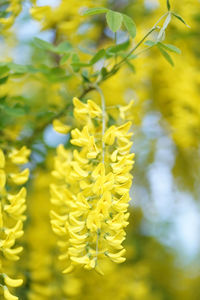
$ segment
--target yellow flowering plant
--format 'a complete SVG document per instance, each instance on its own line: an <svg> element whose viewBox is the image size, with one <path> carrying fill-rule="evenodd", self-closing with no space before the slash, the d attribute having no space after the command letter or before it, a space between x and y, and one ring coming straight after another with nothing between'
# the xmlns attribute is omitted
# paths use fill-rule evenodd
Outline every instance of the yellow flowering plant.
<svg viewBox="0 0 200 300"><path fill-rule="evenodd" d="M53 205L58 208L51 211L51 222L53 230L61 239L58 243L63 253L58 257L66 262L66 267L63 272L67 273L72 271L76 265L82 265L86 270L94 269L103 275L99 261L105 257L110 258L113 262L120 263L125 261L125 250L122 245L126 234L124 229L128 224L129 213L127 212L128 204L130 200L129 191L132 181L131 171L133 163L134 154L130 152L132 144L130 140L132 133L128 133L132 122L121 123L126 117L126 112L131 109L132 101L125 107L118 106L110 109L116 109L115 120L121 120L119 126L114 125L108 126L110 116L107 112L104 96L99 84L117 72L120 67L145 40L154 30L159 30L156 40L146 42L149 47L157 46L163 56L172 64L171 58L167 51L180 52L175 46L162 43L163 37L173 15L167 3L168 12L163 15L143 38L126 54L117 62L118 51L122 51L125 43L110 47L106 50L100 49L89 62L73 61L72 66L76 72L83 67L90 67L102 59L114 57L114 64L108 71L104 66L95 76L97 81L92 83L90 77L86 78L88 82L84 95L93 89L100 93L101 101L101 107L91 100L84 103L77 98L73 98L74 108L74 117L81 129L76 128L71 131L70 143L74 146L78 146L78 149L66 150L59 145L53 173L59 183L51 185L51 200ZM85 10L84 15L106 14L106 18L109 28L114 32L116 41L116 33L123 24L133 39L136 34L135 24L131 18L123 14L101 7ZM66 133L69 129L58 120L54 120L54 129L61 133ZM157 26L163 18L164 22L161 28Z"/></svg>
<svg viewBox="0 0 200 300"><path fill-rule="evenodd" d="M165 181L161 175L155 185L152 169L160 166L163 161L167 162L167 169L173 178L184 181L184 188L190 185L193 194L198 194L199 169L199 131L200 125L198 97L199 85L199 52L198 48L199 18L197 1L141 0L133 1L79 0L1 0L0 8L0 165L0 299L12 300L112 299L125 300L198 299L199 276L197 266L183 270L177 264L177 255L168 248L171 240L165 234L170 232L174 219L158 221L159 212L155 212L158 201L151 201L151 197L161 197L153 191L162 190ZM163 150L160 146L162 138L171 142L170 146ZM133 182L133 163L136 177ZM132 199L138 204L132 207Z"/></svg>

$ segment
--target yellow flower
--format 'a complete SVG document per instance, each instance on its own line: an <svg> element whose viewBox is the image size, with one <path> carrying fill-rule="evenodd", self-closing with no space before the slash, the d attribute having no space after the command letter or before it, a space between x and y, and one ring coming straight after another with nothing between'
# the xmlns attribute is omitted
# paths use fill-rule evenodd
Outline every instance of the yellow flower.
<svg viewBox="0 0 200 300"><path fill-rule="evenodd" d="M67 134L69 132L70 128L70 126L63 124L60 120L56 119L53 121L53 126L54 130L58 132L59 133L63 134Z"/></svg>
<svg viewBox="0 0 200 300"><path fill-rule="evenodd" d="M22 285L23 281L22 279L13 279L8 276L9 275L4 274L4 282L5 282L7 286L14 287L18 287Z"/></svg>
<svg viewBox="0 0 200 300"><path fill-rule="evenodd" d="M0 170L0 189L3 189L5 185L6 181L6 175L4 171L5 170Z"/></svg>
<svg viewBox="0 0 200 300"><path fill-rule="evenodd" d="M129 112L130 114L130 109L131 109L134 103L134 100L131 100L128 105L124 106L120 106L119 109L120 113L120 117L124 120L126 120L126 116Z"/></svg>
<svg viewBox="0 0 200 300"><path fill-rule="evenodd" d="M120 263L124 262L126 259L127 258L122 257L125 253L125 249L124 249L119 252L112 254L114 253L109 253L108 255L111 259L113 262Z"/></svg>
<svg viewBox="0 0 200 300"><path fill-rule="evenodd" d="M28 162L28 158L30 154L31 151L25 146L22 147L22 148L18 150L17 149L11 150L13 151L9 154L10 160L11 158L12 163L17 164L24 164Z"/></svg>
<svg viewBox="0 0 200 300"><path fill-rule="evenodd" d="M19 173L13 174L15 173L10 174L10 177L15 184L20 185L21 185L27 182L29 175L29 170L27 167L26 169Z"/></svg>
<svg viewBox="0 0 200 300"><path fill-rule="evenodd" d="M0 168L4 168L5 164L5 157L3 152L0 148Z"/></svg>
<svg viewBox="0 0 200 300"><path fill-rule="evenodd" d="M6 286L4 286L4 296L6 300L18 300L18 297L15 296L11 294Z"/></svg>

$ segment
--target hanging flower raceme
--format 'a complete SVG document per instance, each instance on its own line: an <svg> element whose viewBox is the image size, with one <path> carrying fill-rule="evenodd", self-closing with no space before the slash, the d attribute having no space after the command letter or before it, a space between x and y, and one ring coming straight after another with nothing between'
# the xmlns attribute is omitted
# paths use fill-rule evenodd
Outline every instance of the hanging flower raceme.
<svg viewBox="0 0 200 300"><path fill-rule="evenodd" d="M0 276L1 278L0 293L3 293L5 299L10 300L16 300L19 298L11 294L10 289L20 286L24 281L21 279L13 279L9 277L7 273L11 273L10 269L13 270L13 263L19 259L19 255L23 249L21 246L15 246L16 242L23 234L23 221L27 218L24 214L26 207L25 201L26 197L26 188L22 186L28 179L29 174L29 170L27 169L20 171L18 165L26 163L30 152L26 147L22 147L19 151L15 149L9 154L7 160L4 153L0 148L0 249L1 253L0 264Z"/></svg>
<svg viewBox="0 0 200 300"><path fill-rule="evenodd" d="M55 208L51 212L51 222L53 230L60 238L58 244L60 246L62 253L59 258L65 261L66 267L63 272L67 273L73 270L76 266L81 265L86 269L95 269L102 274L100 266L101 260L107 258L117 263L121 263L125 261L125 250L122 244L126 237L125 228L128 224L129 213L127 211L130 199L129 192L132 182L132 175L130 174L134 161L134 153L129 154L133 143L130 140L132 135L129 131L132 123L130 122L109 126L110 121L103 104L102 109L94 102L89 100L85 104L74 97L74 115L80 127L71 131L71 140L72 148L66 150L62 144L58 146L53 175L56 179L56 183L51 185L51 201ZM125 115L126 108L122 111ZM118 119L123 122L122 117Z"/></svg>

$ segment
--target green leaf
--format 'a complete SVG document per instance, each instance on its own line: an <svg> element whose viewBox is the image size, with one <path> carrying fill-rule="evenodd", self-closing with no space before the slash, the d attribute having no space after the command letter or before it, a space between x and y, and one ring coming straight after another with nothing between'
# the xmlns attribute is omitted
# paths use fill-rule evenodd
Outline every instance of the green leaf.
<svg viewBox="0 0 200 300"><path fill-rule="evenodd" d="M91 50L91 49L86 48L80 45L79 44L78 48L82 53L92 55L95 53L92 51Z"/></svg>
<svg viewBox="0 0 200 300"><path fill-rule="evenodd" d="M114 32L116 32L121 26L123 17L121 16L123 15L118 12L114 12L116 11L109 10L106 14L106 18L109 28Z"/></svg>
<svg viewBox="0 0 200 300"><path fill-rule="evenodd" d="M39 69L37 69L30 65L22 65L11 62L7 64L10 70L14 74L18 75L22 75L26 73L33 73L33 74L39 71L37 70Z"/></svg>
<svg viewBox="0 0 200 300"><path fill-rule="evenodd" d="M118 44L114 46L110 47L106 50L106 53L109 55L107 56L111 56L115 55L115 54L127 49L127 48L130 44L130 41L128 40L123 43L119 44Z"/></svg>
<svg viewBox="0 0 200 300"><path fill-rule="evenodd" d="M176 13L172 12L172 15L175 17L185 25L190 28L190 27L181 16Z"/></svg>
<svg viewBox="0 0 200 300"><path fill-rule="evenodd" d="M21 106L17 104L16 105L12 107L5 105L0 105L0 110L1 108L3 112L4 111L7 114L13 116L21 116L27 113L27 109L26 108Z"/></svg>
<svg viewBox="0 0 200 300"><path fill-rule="evenodd" d="M130 59L128 60L136 59L137 57L137 55L133 54L129 54L128 58ZM120 55L122 58L126 58L127 57L127 53L120 53Z"/></svg>
<svg viewBox="0 0 200 300"><path fill-rule="evenodd" d="M9 97L9 101L12 101L17 102L15 101L19 102L24 103L30 100L26 99L28 98L18 95L14 95L16 96Z"/></svg>
<svg viewBox="0 0 200 300"><path fill-rule="evenodd" d="M0 85L6 83L7 79L8 81L9 76L5 76L5 77L0 78Z"/></svg>
<svg viewBox="0 0 200 300"><path fill-rule="evenodd" d="M73 53L72 57L72 61L71 65L73 69L74 72L78 72L80 69L80 67L75 64L80 62L80 59L78 55L79 54Z"/></svg>
<svg viewBox="0 0 200 300"><path fill-rule="evenodd" d="M181 54L181 50L175 46L170 44L166 44L158 42L159 45L165 49L172 52L179 54Z"/></svg>
<svg viewBox="0 0 200 300"><path fill-rule="evenodd" d="M174 63L171 57L167 52L168 51L165 51L160 45L159 47L159 43L157 46L159 50L163 56L168 62L170 65L174 66Z"/></svg>
<svg viewBox="0 0 200 300"><path fill-rule="evenodd" d="M36 46L45 50L54 51L55 47L50 43L46 41L42 40L38 38L34 38L34 42Z"/></svg>
<svg viewBox="0 0 200 300"><path fill-rule="evenodd" d="M143 44L151 47L153 47L156 43L156 42L149 40L148 40Z"/></svg>
<svg viewBox="0 0 200 300"><path fill-rule="evenodd" d="M5 11L0 11L0 18L5 18L9 16L9 12ZM2 5L6 4L7 3L3 3Z"/></svg>
<svg viewBox="0 0 200 300"><path fill-rule="evenodd" d="M104 66L101 70L102 77L104 78L108 73L107 69L106 69Z"/></svg>
<svg viewBox="0 0 200 300"><path fill-rule="evenodd" d="M90 82L89 75L89 74L88 70L84 69L81 74L83 79L84 79L85 82Z"/></svg>
<svg viewBox="0 0 200 300"><path fill-rule="evenodd" d="M27 72L28 70L27 66L25 65L16 64L11 62L11 63L8 64L11 71L17 74L23 74Z"/></svg>
<svg viewBox="0 0 200 300"><path fill-rule="evenodd" d="M134 38L136 35L136 26L133 20L128 16L123 14L123 22L127 30L132 38Z"/></svg>
<svg viewBox="0 0 200 300"><path fill-rule="evenodd" d="M61 43L54 49L52 50L58 53L62 53L60 54L68 52L72 50L72 45L67 41L65 41Z"/></svg>
<svg viewBox="0 0 200 300"><path fill-rule="evenodd" d="M100 14L108 12L108 9L103 7L97 7L95 8L91 8L86 10L83 14L85 16Z"/></svg>
<svg viewBox="0 0 200 300"><path fill-rule="evenodd" d="M98 51L90 61L91 66L92 65L96 63L98 61L105 56L106 53L104 49L102 49Z"/></svg>
<svg viewBox="0 0 200 300"><path fill-rule="evenodd" d="M60 65L63 65L69 58L71 54L70 53L66 53L68 54L63 55L60 61Z"/></svg>
<svg viewBox="0 0 200 300"><path fill-rule="evenodd" d="M71 65L74 67L80 67L78 68L83 67L88 67L92 65L89 63L87 63L79 61L74 61L76 62L72 62Z"/></svg>
<svg viewBox="0 0 200 300"><path fill-rule="evenodd" d="M167 8L169 12L171 8L170 4L170 1L168 0L167 1Z"/></svg>
<svg viewBox="0 0 200 300"><path fill-rule="evenodd" d="M43 73L47 79L51 82L55 82L64 81L68 80L70 77L70 75L67 75L65 70L64 69L57 67L53 67L55 68L45 69L47 70L43 72Z"/></svg>
<svg viewBox="0 0 200 300"><path fill-rule="evenodd" d="M9 67L6 65L0 65L0 77L2 77L8 74L9 70Z"/></svg>
<svg viewBox="0 0 200 300"><path fill-rule="evenodd" d="M126 63L130 69L133 73L137 73L136 72L134 65L128 60L127 59Z"/></svg>
<svg viewBox="0 0 200 300"><path fill-rule="evenodd" d="M44 50L54 52L54 53L63 54L72 50L72 45L67 41L61 42L59 45L55 46L54 45L50 43L45 41L38 38L35 38L34 41L35 45Z"/></svg>
<svg viewBox="0 0 200 300"><path fill-rule="evenodd" d="M79 57L78 54L74 53L73 52L71 65L74 71L77 72L79 71L81 67L87 67L91 65L90 63L81 62Z"/></svg>

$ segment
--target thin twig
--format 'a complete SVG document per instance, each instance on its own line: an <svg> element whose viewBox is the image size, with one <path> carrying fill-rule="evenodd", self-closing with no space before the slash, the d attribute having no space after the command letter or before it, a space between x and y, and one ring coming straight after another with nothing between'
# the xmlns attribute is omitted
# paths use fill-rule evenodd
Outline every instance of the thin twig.
<svg viewBox="0 0 200 300"><path fill-rule="evenodd" d="M135 50L140 46L151 33L157 29L159 28L157 27L153 27L141 40L137 43L135 47L133 47L125 57L118 63L113 67L116 69L118 69L120 65L124 63Z"/></svg>
<svg viewBox="0 0 200 300"><path fill-rule="evenodd" d="M100 95L101 96L101 100L102 116L102 138L101 136L102 142L102 162L104 165L105 161L105 145L103 137L104 137L106 126L106 109L105 98L103 93L101 89L98 85L94 85L93 87L95 88ZM98 227L97 231L96 248L96 264L97 262L98 253L99 245L99 241L101 233L100 234L100 230Z"/></svg>
<svg viewBox="0 0 200 300"><path fill-rule="evenodd" d="M94 89L96 89L100 95L101 96L101 100L102 114L102 162L104 165L105 155L105 144L103 140L104 132L105 134L106 122L105 124L106 116L106 111L105 98L102 91L98 85L94 85Z"/></svg>

